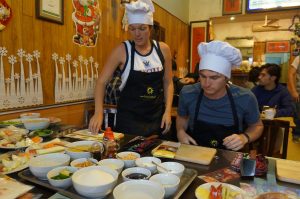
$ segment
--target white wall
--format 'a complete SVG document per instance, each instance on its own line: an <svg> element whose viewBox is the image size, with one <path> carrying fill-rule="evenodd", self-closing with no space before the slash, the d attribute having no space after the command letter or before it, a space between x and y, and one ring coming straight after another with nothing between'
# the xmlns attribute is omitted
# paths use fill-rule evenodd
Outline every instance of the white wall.
<svg viewBox="0 0 300 199"><path fill-rule="evenodd" d="M291 37L293 37L293 33L288 31L283 31L261 32L252 32L252 23L259 23L263 25L264 21L249 21L245 22L226 23L218 24L213 24L214 40L223 40L227 37L235 37L250 36L254 36L256 41L284 40L290 40ZM189 20L192 21L208 20L213 17L218 17L222 16L222 0L190 0L189 13ZM278 21L281 28L286 28L290 25L291 21L290 19L282 19ZM245 8L245 1L243 1L243 11Z"/></svg>
<svg viewBox="0 0 300 199"><path fill-rule="evenodd" d="M178 18L184 22L188 24L189 22L189 1L191 0L153 0L153 2L154 2Z"/></svg>
<svg viewBox="0 0 300 199"><path fill-rule="evenodd" d="M207 20L212 17L222 16L222 0L189 0L189 21L196 21Z"/></svg>
<svg viewBox="0 0 300 199"><path fill-rule="evenodd" d="M252 29L252 25L254 24L263 25L265 21L248 21L248 22L226 23L219 24L215 24L213 25L214 29L214 32L215 40L225 40L226 37L239 37L252 36L254 37L254 41L262 41L281 40L290 40L290 38L294 37L294 36L293 32L287 31L280 31L258 32L253 32ZM283 19L279 21L278 25L282 28L287 29L290 24L291 19Z"/></svg>

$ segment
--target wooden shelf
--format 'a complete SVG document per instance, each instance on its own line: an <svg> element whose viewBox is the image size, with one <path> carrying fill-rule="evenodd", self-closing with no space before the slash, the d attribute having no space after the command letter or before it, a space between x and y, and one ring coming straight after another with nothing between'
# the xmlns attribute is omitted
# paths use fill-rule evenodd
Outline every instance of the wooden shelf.
<svg viewBox="0 0 300 199"><path fill-rule="evenodd" d="M211 19L213 24L228 23L244 22L251 21L264 21L265 19L265 15L267 15L269 20L274 19L291 19L296 15L300 15L300 10L287 10L283 11L274 11L270 12L252 13L251 14L249 13L240 15L229 15L217 17L213 17L209 19ZM230 18L231 16L235 16L235 20L230 20Z"/></svg>

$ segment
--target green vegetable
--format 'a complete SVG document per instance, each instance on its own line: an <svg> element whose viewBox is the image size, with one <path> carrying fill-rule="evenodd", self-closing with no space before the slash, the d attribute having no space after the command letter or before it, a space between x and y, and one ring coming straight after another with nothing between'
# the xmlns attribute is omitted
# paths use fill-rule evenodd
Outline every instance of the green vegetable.
<svg viewBox="0 0 300 199"><path fill-rule="evenodd" d="M42 130L38 130L34 131L34 135L42 137L44 136L48 136L48 135L52 134L53 131L48 129L40 129Z"/></svg>
<svg viewBox="0 0 300 199"><path fill-rule="evenodd" d="M0 122L1 125L21 125L22 123L18 121L4 121Z"/></svg>
<svg viewBox="0 0 300 199"><path fill-rule="evenodd" d="M50 178L56 180L61 180L66 179L72 176L73 172L72 174L69 170L66 169L64 169L57 175Z"/></svg>

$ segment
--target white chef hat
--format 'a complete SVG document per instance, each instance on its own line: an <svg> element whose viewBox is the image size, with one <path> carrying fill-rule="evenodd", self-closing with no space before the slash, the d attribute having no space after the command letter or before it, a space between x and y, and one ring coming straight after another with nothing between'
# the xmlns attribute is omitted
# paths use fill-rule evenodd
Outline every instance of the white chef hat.
<svg viewBox="0 0 300 199"><path fill-rule="evenodd" d="M126 7L126 12L129 26L131 24L144 24L153 25L153 12L155 11L154 6L151 0L140 0L133 2L133 1L130 3L125 5Z"/></svg>
<svg viewBox="0 0 300 199"><path fill-rule="evenodd" d="M198 53L201 58L201 60L199 64L199 70L203 70L205 69L217 72L224 75L229 78L231 77L231 68L235 66L240 66L240 65L242 61L242 56L240 50L232 46L226 42L218 41L212 41L208 43L203 42L198 45Z"/></svg>

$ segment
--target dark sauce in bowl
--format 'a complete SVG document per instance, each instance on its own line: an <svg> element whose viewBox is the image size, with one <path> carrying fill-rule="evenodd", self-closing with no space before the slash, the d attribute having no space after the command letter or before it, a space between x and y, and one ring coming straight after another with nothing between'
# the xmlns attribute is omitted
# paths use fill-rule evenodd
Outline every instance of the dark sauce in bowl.
<svg viewBox="0 0 300 199"><path fill-rule="evenodd" d="M125 176L125 177L129 179L136 179L134 180L141 179L147 179L147 175L146 175L142 173L132 173Z"/></svg>

